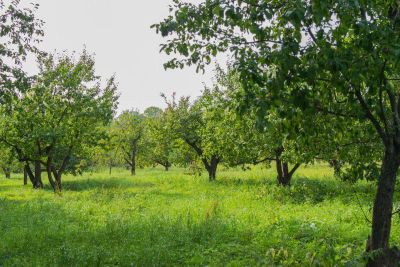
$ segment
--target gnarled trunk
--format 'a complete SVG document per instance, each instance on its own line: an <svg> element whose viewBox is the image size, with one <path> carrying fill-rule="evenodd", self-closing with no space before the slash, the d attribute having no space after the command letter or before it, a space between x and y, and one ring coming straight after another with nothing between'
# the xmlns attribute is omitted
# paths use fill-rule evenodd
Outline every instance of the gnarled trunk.
<svg viewBox="0 0 400 267"><path fill-rule="evenodd" d="M381 250L382 254L379 256L369 260L368 267L388 266L396 266L400 263L400 259L398 249L389 249L389 243L391 228L393 209L393 196L395 188L396 176L400 163L400 151L398 151L393 147L385 148L385 152L381 169L381 174L379 178L377 191L374 203L372 225L372 231L370 239L370 251Z"/></svg>

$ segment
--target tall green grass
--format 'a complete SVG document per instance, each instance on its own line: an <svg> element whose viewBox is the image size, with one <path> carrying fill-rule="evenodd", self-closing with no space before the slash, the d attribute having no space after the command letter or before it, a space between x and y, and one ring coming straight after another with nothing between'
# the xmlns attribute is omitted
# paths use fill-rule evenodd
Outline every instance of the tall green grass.
<svg viewBox="0 0 400 267"><path fill-rule="evenodd" d="M370 217L375 188L374 184L362 182L352 185L334 179L331 170L324 165L301 168L296 175L290 188L276 186L274 170L258 168L245 172L239 169L220 170L216 183L209 183L206 177L189 176L181 169L173 169L168 173L159 168L139 170L137 177L131 177L127 171L118 170L110 176L106 172L87 174L78 177L66 176L64 180L64 192L60 195L54 194L49 187L40 191L35 191L29 186L23 187L21 176L11 180L0 179L0 266L221 266L358 266L363 264L363 253L370 228L365 216ZM394 218L392 244L398 244L400 240L399 218Z"/></svg>

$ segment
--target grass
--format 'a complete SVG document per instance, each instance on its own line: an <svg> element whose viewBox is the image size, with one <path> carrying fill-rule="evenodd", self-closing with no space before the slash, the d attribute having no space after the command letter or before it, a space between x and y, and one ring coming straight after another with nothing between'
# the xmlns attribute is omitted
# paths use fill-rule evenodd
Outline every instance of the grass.
<svg viewBox="0 0 400 267"><path fill-rule="evenodd" d="M258 168L244 172L239 169L221 170L215 183L207 183L207 178L185 175L182 169L173 169L167 173L158 168L139 170L137 176L132 178L127 171L119 170L110 176L106 172L88 174L78 177L66 176L64 180L65 191L60 195L55 195L49 188L39 191L21 185L23 179L0 180L0 266L221 266L359 266L363 264L363 253L370 226L364 217L364 213L369 217L375 189L374 184L363 182L352 185L341 182L334 178L330 169L322 165L299 169L290 188L276 187L274 170ZM400 229L399 218L393 220L392 244L400 244Z"/></svg>

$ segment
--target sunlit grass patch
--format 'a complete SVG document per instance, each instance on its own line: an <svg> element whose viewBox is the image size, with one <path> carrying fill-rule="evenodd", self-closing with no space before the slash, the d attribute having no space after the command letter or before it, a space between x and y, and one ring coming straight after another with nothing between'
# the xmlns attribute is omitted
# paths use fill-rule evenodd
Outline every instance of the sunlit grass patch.
<svg viewBox="0 0 400 267"><path fill-rule="evenodd" d="M139 170L137 177L131 177L128 171L118 169L110 175L105 172L65 177L64 191L61 195L53 194L50 188L36 192L29 186L23 187L21 179L0 180L0 265L9 266L173 266L179 265L244 266L264 265L303 266L324 266L341 265L356 266L361 264L366 239L369 233L370 227L363 214L369 215L374 193L374 184L360 182L354 185L344 183L332 177L332 171L325 166L313 166L299 169L290 188L276 186L274 169L255 168L245 172L239 169L222 169L214 183L209 183L206 176L199 177L184 175L182 169L173 169L168 173L159 168ZM395 217L393 229L393 243L399 243L399 223Z"/></svg>

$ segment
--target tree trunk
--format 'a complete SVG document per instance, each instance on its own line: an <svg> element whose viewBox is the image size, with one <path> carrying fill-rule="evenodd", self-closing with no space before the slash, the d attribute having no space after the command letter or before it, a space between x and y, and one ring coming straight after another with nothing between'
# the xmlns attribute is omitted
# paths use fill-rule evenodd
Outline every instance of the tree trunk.
<svg viewBox="0 0 400 267"><path fill-rule="evenodd" d="M62 190L62 181L61 176L62 178L62 173L60 172L59 171L55 180L56 182L56 188L55 192L60 193Z"/></svg>
<svg viewBox="0 0 400 267"><path fill-rule="evenodd" d="M43 185L41 175L42 174L41 163L39 160L35 160L34 164L35 164L34 184L35 185L33 185L35 189L43 188Z"/></svg>
<svg viewBox="0 0 400 267"><path fill-rule="evenodd" d="M334 159L328 161L329 165L334 169L334 175L337 177L339 177L341 172L341 164L338 160Z"/></svg>
<svg viewBox="0 0 400 267"><path fill-rule="evenodd" d="M3 171L5 175L6 180L7 179L10 179L11 177L11 172L10 168L6 167L5 168L4 166Z"/></svg>
<svg viewBox="0 0 400 267"><path fill-rule="evenodd" d="M278 184L284 186L289 186L292 178L289 172L288 168L288 164L284 162L282 162L280 158L277 158L276 161L276 165L278 176L277 175Z"/></svg>
<svg viewBox="0 0 400 267"><path fill-rule="evenodd" d="M165 171L168 172L169 170L169 164L168 163L163 167L165 167Z"/></svg>
<svg viewBox="0 0 400 267"><path fill-rule="evenodd" d="M134 152L132 154L130 167L131 175L134 176L136 175L136 156Z"/></svg>
<svg viewBox="0 0 400 267"><path fill-rule="evenodd" d="M378 182L378 186L373 209L372 230L369 250L382 250L382 255L368 261L368 267L389 266L397 266L400 258L394 259L398 253L397 249L390 249L389 245L393 208L393 196L395 188L396 176L400 163L400 153L393 147L386 148L382 164L380 177Z"/></svg>
<svg viewBox="0 0 400 267"><path fill-rule="evenodd" d="M52 163L48 162L46 168L46 169L48 176L49 181L55 193L60 193L62 190L62 185L61 180L62 170L57 171L51 164ZM54 175L54 179L53 177Z"/></svg>
<svg viewBox="0 0 400 267"><path fill-rule="evenodd" d="M52 169L49 163L47 163L46 169L48 177L49 182L55 192L56 189L56 183L53 178L52 175Z"/></svg>
<svg viewBox="0 0 400 267"><path fill-rule="evenodd" d="M28 183L28 174L25 166L24 169L24 185L27 185Z"/></svg>
<svg viewBox="0 0 400 267"><path fill-rule="evenodd" d="M113 174L112 173L112 164L110 161L109 168L109 175Z"/></svg>
<svg viewBox="0 0 400 267"><path fill-rule="evenodd" d="M25 169L31 182L33 186L34 187L36 183L34 174L33 173L28 163L25 165Z"/></svg>
<svg viewBox="0 0 400 267"><path fill-rule="evenodd" d="M289 171L289 164L281 161L280 157L276 157L276 166L278 175L277 176L278 184L282 186L290 186L291 180L295 172L300 166L300 164L298 163L293 166L292 170Z"/></svg>
<svg viewBox="0 0 400 267"><path fill-rule="evenodd" d="M204 160L202 161L208 164L205 164L207 170L209 175L209 181L212 182L216 180L216 174L219 161L217 157L216 156L212 156L212 157L209 164L206 160Z"/></svg>

